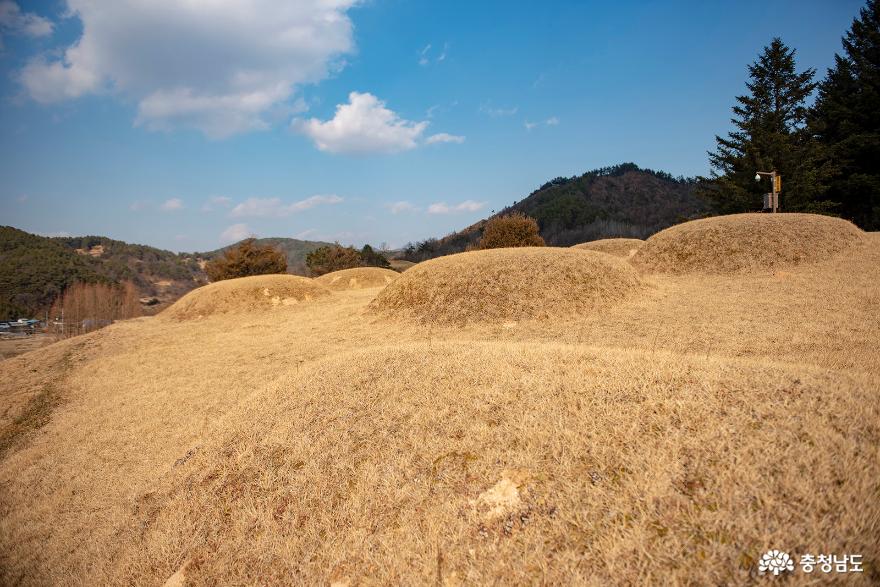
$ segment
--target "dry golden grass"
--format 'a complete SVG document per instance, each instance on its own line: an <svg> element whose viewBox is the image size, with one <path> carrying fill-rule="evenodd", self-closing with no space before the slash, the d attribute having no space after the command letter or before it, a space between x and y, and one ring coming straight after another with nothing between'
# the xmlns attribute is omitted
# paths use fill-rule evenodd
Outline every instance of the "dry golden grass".
<svg viewBox="0 0 880 587"><path fill-rule="evenodd" d="M398 272L403 272L416 265L416 263L409 261L401 259L390 259L389 263L392 269Z"/></svg>
<svg viewBox="0 0 880 587"><path fill-rule="evenodd" d="M771 214L752 213L708 218L689 222L674 226L650 237L632 259L633 265L654 272L680 274L689 273L730 274L771 271L830 259L864 240L866 234L848 221L826 216L799 213Z"/></svg>
<svg viewBox="0 0 880 587"><path fill-rule="evenodd" d="M202 318L221 313L243 313L267 311L304 302L309 302L329 295L329 291L313 280L303 277L284 274L254 276L220 281L193 290L162 312L162 317L180 320L189 320Z"/></svg>
<svg viewBox="0 0 880 587"><path fill-rule="evenodd" d="M384 287L399 277L399 273L393 270L374 267L361 267L331 272L316 278L316 282L334 291L357 289Z"/></svg>
<svg viewBox="0 0 880 587"><path fill-rule="evenodd" d="M424 262L409 270L380 293L369 308L378 315L412 319L423 323L460 324L471 322L498 322L540 318L560 317L591 312L616 304L639 291L641 283L634 270L626 263L605 255L559 248L523 247L474 251L439 258Z"/></svg>
<svg viewBox="0 0 880 587"><path fill-rule="evenodd" d="M643 246L644 242L640 239L624 238L611 238L597 240L575 245L571 248L596 251L610 254L621 257L628 258L632 256Z"/></svg>
<svg viewBox="0 0 880 587"><path fill-rule="evenodd" d="M210 315L195 323L152 317L126 321L0 363L0 436L8 440L0 457L0 584L160 585L172 576L185 585L470 584L756 584L756 558L771 546L795 553L863 553L865 573L839 577L856 586L880 582L880 235L868 235L835 259L748 275L645 275L641 291L597 312L503 323L479 320L466 325L389 319L367 309L377 290L338 291L305 304Z"/></svg>

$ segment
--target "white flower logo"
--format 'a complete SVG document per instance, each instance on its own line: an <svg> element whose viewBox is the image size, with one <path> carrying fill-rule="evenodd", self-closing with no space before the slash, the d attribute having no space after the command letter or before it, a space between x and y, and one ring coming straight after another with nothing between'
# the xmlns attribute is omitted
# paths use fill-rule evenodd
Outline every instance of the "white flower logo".
<svg viewBox="0 0 880 587"><path fill-rule="evenodd" d="M762 555L759 564L759 571L763 573L771 571L775 577L784 571L793 571L794 564L788 553L774 549L767 552Z"/></svg>

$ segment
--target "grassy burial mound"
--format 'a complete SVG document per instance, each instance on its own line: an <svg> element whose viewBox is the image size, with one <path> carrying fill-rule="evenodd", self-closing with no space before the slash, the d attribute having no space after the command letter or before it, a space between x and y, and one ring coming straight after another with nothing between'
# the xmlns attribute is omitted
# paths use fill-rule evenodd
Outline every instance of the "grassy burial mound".
<svg viewBox="0 0 880 587"><path fill-rule="evenodd" d="M346 290L385 287L399 277L399 273L393 270L375 267L362 267L335 271L315 278L316 282L332 290Z"/></svg>
<svg viewBox="0 0 880 587"><path fill-rule="evenodd" d="M640 289L640 281L634 270L626 263L602 254L558 248L526 247L468 252L434 259L420 264L410 269L382 291L370 305L371 311L387 317L405 317L424 323L452 324L537 319L585 314L617 303Z"/></svg>
<svg viewBox="0 0 880 587"><path fill-rule="evenodd" d="M567 345L434 342L345 352L283 377L230 413L227 428L176 468L168 486L149 495L149 506L135 512L118 537L129 545L114 570L113 582L139 584L169 577L181 569L188 584L290 584L598 584L737 584L748 581L759 554L772 544L844 544L868 558L876 552L872 529L880 504L861 499L880 473L875 453L878 411L867 381L800 368L795 370L728 361L688 359L662 353L575 349ZM681 564L696 557L701 564Z"/></svg>
<svg viewBox="0 0 880 587"><path fill-rule="evenodd" d="M730 274L764 272L828 260L865 241L864 232L848 221L832 217L801 213L769 214L754 213L714 217L684 223L665 230L649 238L632 259L634 265L650 272L678 274L695 273L718 274Z"/></svg>
<svg viewBox="0 0 880 587"><path fill-rule="evenodd" d="M283 274L253 276L220 281L193 290L164 311L160 316L178 320L191 320L218 314L227 314L260 312L307 302L330 295L329 290L309 278Z"/></svg>
<svg viewBox="0 0 880 587"><path fill-rule="evenodd" d="M641 248L644 243L642 240L629 238L607 238L575 245L571 248L596 251L610 254L621 257L627 258L632 256Z"/></svg>

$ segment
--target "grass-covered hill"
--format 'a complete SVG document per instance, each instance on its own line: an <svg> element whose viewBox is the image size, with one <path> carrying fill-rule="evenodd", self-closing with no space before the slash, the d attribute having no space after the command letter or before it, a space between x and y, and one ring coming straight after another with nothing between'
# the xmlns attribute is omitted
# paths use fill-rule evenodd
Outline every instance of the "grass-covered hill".
<svg viewBox="0 0 880 587"><path fill-rule="evenodd" d="M567 246L596 239L616 237L645 238L674 224L704 215L707 211L705 203L695 195L696 179L676 177L664 172L643 169L632 163L593 170L578 176L556 178L544 184L523 199L500 211L496 215L520 212L537 219L542 236L548 245ZM405 252L408 259L419 260L462 251L480 238L486 219L441 239L431 239L413 245Z"/></svg>
<svg viewBox="0 0 880 587"><path fill-rule="evenodd" d="M864 569L837 584L879 585L880 457L880 234L865 234L842 219L802 214L743 214L684 223L646 240L632 258L553 247L478 251L426 261L372 288L328 288L382 269L366 268L313 280L280 274L227 280L193 291L155 318L125 321L0 362L0 585L532 585L777 585L759 574L759 559L768 548L786 544L795 559L809 552L858 553ZM797 566L783 584L818 583ZM770 254L782 239L787 251Z"/></svg>

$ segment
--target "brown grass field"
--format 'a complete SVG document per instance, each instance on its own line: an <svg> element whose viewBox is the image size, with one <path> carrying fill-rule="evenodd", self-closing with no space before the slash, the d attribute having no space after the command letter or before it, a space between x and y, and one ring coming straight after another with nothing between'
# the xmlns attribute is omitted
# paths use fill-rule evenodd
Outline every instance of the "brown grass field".
<svg viewBox="0 0 880 587"><path fill-rule="evenodd" d="M578 249L591 250L610 254L621 257L628 258L632 256L644 245L644 241L639 239L627 238L608 238L575 245L571 248Z"/></svg>
<svg viewBox="0 0 880 587"><path fill-rule="evenodd" d="M329 291L313 283L286 290L298 303L271 303L273 297L243 280L202 287L159 316L132 319L0 363L0 585L450 585L521 584L572 585L746 585L774 581L757 575L757 558L766 550L864 555L864 573L837 576L840 584L865 585L880 583L880 235L855 232L855 239L802 225L827 219L780 214L800 227L786 246L809 252L761 267L742 243L715 250L722 271L676 272L595 252L548 248L463 254L418 264L386 288ZM786 585L834 579L834 575L789 576ZM542 296L551 310L535 311ZM744 257L730 262L730 248Z"/></svg>
<svg viewBox="0 0 880 587"><path fill-rule="evenodd" d="M384 287L399 277L399 273L393 270L374 267L361 267L332 272L315 278L316 282L332 290L342 290Z"/></svg>

